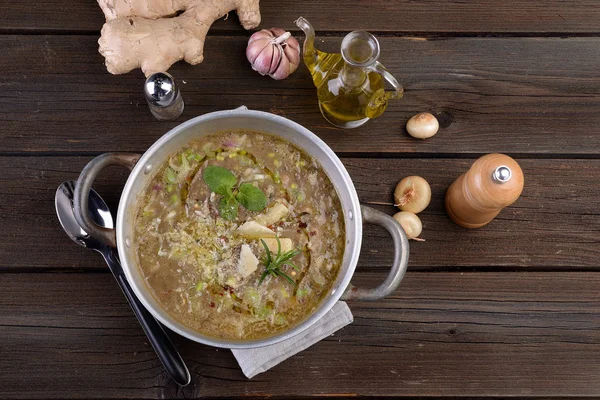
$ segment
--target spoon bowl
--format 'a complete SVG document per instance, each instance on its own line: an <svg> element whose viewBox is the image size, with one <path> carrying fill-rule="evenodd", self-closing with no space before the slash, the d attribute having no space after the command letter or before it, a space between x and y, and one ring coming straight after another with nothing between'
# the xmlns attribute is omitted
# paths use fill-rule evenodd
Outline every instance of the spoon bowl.
<svg viewBox="0 0 600 400"><path fill-rule="evenodd" d="M101 244L82 229L74 218L73 204L75 185L74 181L65 181L58 188L55 195L55 207L59 221L64 230L73 241L80 245L99 251ZM98 225L108 228L114 228L113 218L107 205L97 192L91 189L89 199L89 209L91 218Z"/></svg>

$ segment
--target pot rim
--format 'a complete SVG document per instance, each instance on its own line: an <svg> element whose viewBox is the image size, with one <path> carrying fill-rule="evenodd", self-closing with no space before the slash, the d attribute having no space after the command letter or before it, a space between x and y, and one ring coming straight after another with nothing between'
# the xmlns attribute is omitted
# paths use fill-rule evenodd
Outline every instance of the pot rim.
<svg viewBox="0 0 600 400"><path fill-rule="evenodd" d="M222 339L203 334L188 327L192 332L182 329L185 325L171 317L169 321L148 302L147 297L154 297L147 287L141 288L131 274L131 268L140 268L136 265L129 265L126 257L121 257L124 272L135 294L149 312L165 326L180 335L196 342L220 348L237 349L246 349L262 347L278 343L297 335L309 328L326 314L340 298L348 286L354 273L359 258L362 241L362 217L360 205L357 193L353 183L344 165L331 148L321 139L307 128L287 118L266 112L248 109L244 106L233 110L218 111L201 115L180 124L168 131L146 150L131 172L124 187L119 203L117 214L116 225L117 248L129 252L124 233L125 213L127 202L130 196L135 195L132 190L135 181L143 172L145 166L157 151L165 144L180 133L194 126L213 119L244 116L269 120L289 127L312 142L320 148L334 165L344 181L337 184L330 180L338 193L342 190L346 190L352 205L351 209L344 208L345 233L347 241L348 224L352 224L354 231L354 243L346 242L345 252L351 251L350 257L346 259L349 266L345 269L345 274L326 300L321 302L317 310L302 321L291 328L276 335L261 339L239 340ZM295 144L310 155L314 156L309 150ZM265 132L272 135L279 136L271 132ZM340 273L344 270L342 265Z"/></svg>

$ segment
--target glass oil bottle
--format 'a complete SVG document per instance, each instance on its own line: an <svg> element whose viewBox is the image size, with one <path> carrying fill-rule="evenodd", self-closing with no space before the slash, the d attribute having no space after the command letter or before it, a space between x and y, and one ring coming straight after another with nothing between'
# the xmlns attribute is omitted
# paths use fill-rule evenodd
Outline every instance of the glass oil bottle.
<svg viewBox="0 0 600 400"><path fill-rule="evenodd" d="M380 116L385 110L390 99L401 98L403 93L403 88L378 60L380 52L379 44L375 36L365 31L354 31L350 33L342 40L341 53L327 53L317 50L314 45L315 35L314 30L308 21L301 17L296 22L297 26L304 31L306 37L303 49L303 59L311 74L314 83L317 88L317 95L321 112L327 121L336 126L343 128L354 128L362 125L370 119ZM386 80L395 90L386 91L384 86Z"/></svg>

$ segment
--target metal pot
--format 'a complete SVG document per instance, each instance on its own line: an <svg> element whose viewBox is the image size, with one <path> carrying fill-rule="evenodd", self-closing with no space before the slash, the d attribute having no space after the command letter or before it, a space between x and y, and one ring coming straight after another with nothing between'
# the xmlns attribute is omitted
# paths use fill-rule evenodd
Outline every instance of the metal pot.
<svg viewBox="0 0 600 400"><path fill-rule="evenodd" d="M390 294L397 288L407 269L409 250L408 240L401 226L390 216L366 206L361 206L355 188L347 171L335 153L319 138L307 129L288 119L270 113L248 110L245 106L234 110L215 112L194 118L174 128L153 144L143 155L128 153L106 153L95 158L84 168L78 179L75 192L75 215L78 222L90 235L118 249L121 262L127 278L136 295L148 310L168 328L191 340L213 346L227 348L251 348L270 345L294 336L308 328L329 311L338 300L378 300ZM178 322L163 309L151 293L137 264L137 258L132 247L132 240L134 233L134 220L139 196L151 180L154 174L166 160L192 140L214 132L249 129L263 132L277 136L294 144L319 161L322 167L336 188L344 213L346 245L342 266L330 292L311 315L302 322L286 331L267 338L248 340L226 340L205 335ZM350 283L358 261L362 239L362 222L380 225L387 229L392 237L394 248L394 258L390 272L384 282L376 288L368 289L354 287ZM120 198L115 229L108 229L97 226L88 215L88 196L93 182L102 169L110 165L120 165L132 169Z"/></svg>

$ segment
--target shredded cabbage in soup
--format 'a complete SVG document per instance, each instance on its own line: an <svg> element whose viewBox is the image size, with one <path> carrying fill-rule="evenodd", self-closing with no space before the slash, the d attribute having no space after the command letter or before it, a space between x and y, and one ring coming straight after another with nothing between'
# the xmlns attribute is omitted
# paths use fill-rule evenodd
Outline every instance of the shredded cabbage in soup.
<svg viewBox="0 0 600 400"><path fill-rule="evenodd" d="M134 244L140 268L153 295L169 314L182 323L204 334L226 339L250 339L271 336L299 323L314 311L331 287L338 273L343 258L345 239L343 215L336 191L318 163L291 144L269 135L247 131L214 134L190 143L161 167L145 190L136 216Z"/></svg>

